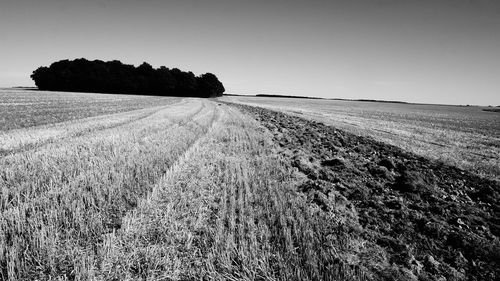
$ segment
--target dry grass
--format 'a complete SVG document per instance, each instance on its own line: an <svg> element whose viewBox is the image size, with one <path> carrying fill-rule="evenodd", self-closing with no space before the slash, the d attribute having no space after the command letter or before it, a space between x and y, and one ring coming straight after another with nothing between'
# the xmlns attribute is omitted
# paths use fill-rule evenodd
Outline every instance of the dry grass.
<svg viewBox="0 0 500 281"><path fill-rule="evenodd" d="M296 179L288 166L273 154L268 135L254 121L223 105L219 118L208 133L187 151L183 158L166 173L147 198L141 201L136 209L125 217L123 229L107 236L102 247L103 260L98 271L94 272L93 278L101 279L130 280L140 279L153 280L349 280L363 279L364 274L358 266L350 267L344 254L360 242L355 240L346 243L331 226L345 226L346 222L341 220L350 212L339 211L328 215L316 208L295 192Z"/></svg>
<svg viewBox="0 0 500 281"><path fill-rule="evenodd" d="M179 103L137 111L6 132L3 141L5 156L0 159L0 275L2 280L195 280L349 280L364 279L363 266L356 257L365 250L362 238L344 234L344 230L357 228L356 213L339 194L333 193L329 199L337 204L338 209L325 212L295 191L300 180L290 166L276 154L269 133L252 119L233 108L206 100L186 99Z"/></svg>
<svg viewBox="0 0 500 281"><path fill-rule="evenodd" d="M321 122L363 136L369 136L386 143L391 144L425 157L442 161L485 177L500 180L500 125L497 114L482 111L480 107L468 107L400 104L319 100L290 99L282 98L241 97L223 97L228 101L260 106L281 111L301 117Z"/></svg>
<svg viewBox="0 0 500 281"><path fill-rule="evenodd" d="M157 106L167 105L180 100L180 98L171 97L167 98L163 97L128 95L82 93L55 92L23 90L9 89L0 89L0 131L4 131L56 123L102 115L117 113Z"/></svg>
<svg viewBox="0 0 500 281"><path fill-rule="evenodd" d="M206 102L197 101L178 104L161 109L148 116L119 126L91 132L6 156L0 160L0 186L2 190L0 201L0 266L2 279L22 279L58 277L71 279L78 276L85 279L80 273L87 265L94 265L100 242L105 234L120 228L122 215L137 205L138 199L145 195L174 162L199 138L203 135L213 119L214 111Z"/></svg>
<svg viewBox="0 0 500 281"><path fill-rule="evenodd" d="M54 93L53 97L39 92L23 92L18 96L3 93L3 106L18 107L19 121L14 113L2 114L3 120L16 120L11 126L0 125L0 174L0 280L316 280L370 280L369 270L379 265L389 266L386 252L362 239L357 214L352 204L335 190L324 198L333 208L326 210L312 202L313 198L296 190L305 178L280 157L272 141L272 134L250 117L231 107L208 100L168 98L162 99L141 99L129 96ZM32 120L19 116L28 111L30 102L34 104Z"/></svg>
<svg viewBox="0 0 500 281"><path fill-rule="evenodd" d="M95 131L108 129L114 127L122 126L149 116L160 110L163 107L152 107L150 108L109 115L104 115L88 118L82 120L68 121L59 123L28 128L18 129L0 132L0 156L3 156L24 150L32 149L49 143L65 141L67 139L91 133Z"/></svg>

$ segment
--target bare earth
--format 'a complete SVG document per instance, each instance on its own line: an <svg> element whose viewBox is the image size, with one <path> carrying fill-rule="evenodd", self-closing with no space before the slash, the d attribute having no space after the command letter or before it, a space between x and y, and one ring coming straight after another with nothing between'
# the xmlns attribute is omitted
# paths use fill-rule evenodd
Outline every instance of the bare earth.
<svg viewBox="0 0 500 281"><path fill-rule="evenodd" d="M345 259L371 273L375 280L435 280L442 276L450 280L494 280L500 276L498 264L500 257L500 184L439 162L426 159L372 139L351 134L320 123L256 107L237 105L244 111L249 113L274 134L273 141L278 145L277 152L290 162L305 179L296 189L305 195L310 203L318 205L332 220L323 228L336 234L336 240L344 236L345 246L338 251L345 251ZM344 221L338 221L338 217L349 217Z"/></svg>
<svg viewBox="0 0 500 281"><path fill-rule="evenodd" d="M16 91L0 91L0 280L413 280L495 280L499 278L500 188L487 163L474 169L415 153L367 136L371 126L360 127L360 137L336 126L336 119L322 117L322 122L311 121L316 104L303 102L304 112L286 114L257 107L228 103L226 99L163 98L79 93ZM454 128L446 120L443 131L481 135L489 142L471 142L473 151L482 145L497 153L494 124L487 129ZM402 115L400 110L392 122L383 109L373 123L386 124L396 142L403 141L392 127ZM371 118L353 110L352 122L368 122ZM400 127L402 132L408 129L412 115ZM458 154L447 154L452 158L468 152L464 149ZM413 128L424 128L428 120ZM432 150L445 155L447 150ZM487 177L478 176L480 169Z"/></svg>
<svg viewBox="0 0 500 281"><path fill-rule="evenodd" d="M348 101L260 97L229 96L222 99L227 101L269 108L311 120L321 122L358 135L367 136L428 158L439 160L488 178L500 180L500 114L493 112L483 111L481 107L474 107L388 103Z"/></svg>

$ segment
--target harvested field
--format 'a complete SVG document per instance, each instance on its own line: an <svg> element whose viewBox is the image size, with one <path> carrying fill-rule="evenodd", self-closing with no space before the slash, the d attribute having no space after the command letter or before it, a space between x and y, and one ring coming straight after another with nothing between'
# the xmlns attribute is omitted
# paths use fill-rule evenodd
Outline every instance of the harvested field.
<svg viewBox="0 0 500 281"><path fill-rule="evenodd" d="M354 261L374 274L376 279L389 280L436 280L443 276L448 280L495 280L500 277L498 262L500 258L500 201L500 185L498 181L488 180L440 162L426 159L372 139L358 136L319 123L256 107L237 105L244 110L250 113L274 134L273 141L279 145L278 152L293 165L304 180L296 189L305 194L310 203L318 205L325 213L336 213L340 206L334 201L340 195L350 204L354 204L354 214L347 223L343 233L347 240L363 240L362 247L351 249L350 254L355 256ZM335 228L339 227L332 222Z"/></svg>
<svg viewBox="0 0 500 281"><path fill-rule="evenodd" d="M296 191L297 179L290 165L277 154L269 132L253 119L234 108L207 100L183 99L168 105L126 112L28 128L4 131L4 152L0 161L0 183L2 194L0 201L0 276L5 280L137 280L191 280L195 279L236 280L314 280L322 279L360 280L368 276L364 269L346 261L348 247L332 233L329 224L331 217L325 216L317 206L309 204L306 198Z"/></svg>
<svg viewBox="0 0 500 281"><path fill-rule="evenodd" d="M371 102L285 98L229 96L222 99L227 101L263 107L276 110L311 120L324 123L357 135L367 136L386 143L391 144L424 157L442 161L485 177L500 180L500 116L494 112L488 112L481 110L487 107L411 104Z"/></svg>
<svg viewBox="0 0 500 281"><path fill-rule="evenodd" d="M121 218L129 210L135 207L139 199L151 191L153 185L190 146L205 133L215 117L215 111L202 102L196 103L183 102L161 109L155 109L149 116L100 130L93 130L63 138L25 149L12 151L0 160L2 196L0 203L1 216L0 228L2 276L12 279L23 278L42 278L44 274L68 274L86 262L87 251L96 251L103 235L121 227Z"/></svg>
<svg viewBox="0 0 500 281"><path fill-rule="evenodd" d="M75 120L61 116L50 124L40 116L34 126L11 129L4 127L0 136L0 280L441 280L494 280L499 277L497 262L500 258L499 183L437 161L428 159L366 137L356 135L316 122L261 108L220 102L216 100L185 98L152 98L137 108L120 107L118 98L112 113L98 107L101 94L84 94L86 103ZM81 98L80 94L64 97L72 104ZM54 109L40 105L45 114ZM86 115L94 107L94 116Z"/></svg>
<svg viewBox="0 0 500 281"><path fill-rule="evenodd" d="M84 118L129 111L146 108L153 106L167 105L180 99L173 97L167 98L163 97L126 95L82 93L56 92L25 90L0 89L0 132L8 130L59 123L64 121L77 120Z"/></svg>
<svg viewBox="0 0 500 281"><path fill-rule="evenodd" d="M108 237L103 249L105 272L111 272L106 278L126 279L133 278L187 280L207 279L212 280L316 280L320 279L355 280L364 276L361 271L341 263L337 248L340 244L323 229L330 217L323 217L316 206L311 206L294 189L295 180L289 172L288 166L272 153L272 144L267 134L257 123L233 109L223 106L218 120L207 135L189 149L183 158L170 169L155 187L150 196L139 203L138 207L124 219L124 228ZM112 270L120 267L122 271Z"/></svg>

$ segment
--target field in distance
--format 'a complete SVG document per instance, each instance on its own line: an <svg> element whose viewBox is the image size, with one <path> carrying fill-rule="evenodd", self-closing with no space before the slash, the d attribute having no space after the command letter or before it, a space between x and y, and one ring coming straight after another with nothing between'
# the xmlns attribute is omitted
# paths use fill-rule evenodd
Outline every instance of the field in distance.
<svg viewBox="0 0 500 281"><path fill-rule="evenodd" d="M392 144L422 156L442 161L489 178L500 180L500 114L493 112L482 111L483 107L392 103L350 101L263 97L225 96L224 100L239 103L259 106L276 110L317 121L360 135L372 137L385 143Z"/></svg>
<svg viewBox="0 0 500 281"><path fill-rule="evenodd" d="M339 129L333 117L318 119L334 126L311 121L320 108L310 100L301 104L301 115L296 100L290 115L257 107L226 103L229 99L208 99L3 90L0 96L0 280L370 280L495 280L500 274L496 261L500 260L500 220L500 183L426 158L391 145ZM353 122L369 122L360 111L353 110ZM359 130L364 136L369 133L366 125Z"/></svg>
<svg viewBox="0 0 500 281"><path fill-rule="evenodd" d="M325 225L328 217L317 217L318 210L295 192L296 178L289 165L273 152L272 136L252 118L236 109L207 99L145 97L75 93L23 91L1 91L0 171L0 280L198 280L203 278L215 280L279 280L284 278L313 280L343 276L361 278L365 274L338 261L337 241L323 246L327 233L313 230Z"/></svg>
<svg viewBox="0 0 500 281"><path fill-rule="evenodd" d="M14 89L0 89L0 131L43 125L95 116L127 111L149 107L156 105L160 106L169 103L177 98L168 99L151 96L123 95L105 94L98 95L91 93L53 92L28 90Z"/></svg>

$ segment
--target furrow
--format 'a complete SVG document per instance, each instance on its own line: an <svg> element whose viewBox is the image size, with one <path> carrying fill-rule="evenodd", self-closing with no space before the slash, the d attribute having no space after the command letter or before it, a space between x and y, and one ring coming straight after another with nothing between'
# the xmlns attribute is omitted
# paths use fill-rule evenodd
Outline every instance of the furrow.
<svg viewBox="0 0 500 281"><path fill-rule="evenodd" d="M140 121L151 116L168 107L176 106L172 103L171 105L138 110L109 115L88 118L75 121L71 121L38 127L34 127L4 132L0 132L2 139L0 143L0 158L10 155L36 149L45 146L49 144L65 142L71 139L87 135L101 131L116 128L127 125L131 123ZM131 113L132 117L128 117ZM179 105L181 101L176 104Z"/></svg>
<svg viewBox="0 0 500 281"><path fill-rule="evenodd" d="M2 190L2 203L10 208L4 209L0 218L0 269L1 273L12 278L42 278L47 272L51 277L64 276L78 276L88 278L91 270L100 258L98 245L106 233L112 233L123 226L122 216L128 211L135 208L139 199L145 196L159 179L205 132L200 126L211 126L210 121L213 116L210 107L196 112L196 116L189 117L180 125L176 123L164 125L160 119L145 123L145 119L131 126L137 129L127 132L131 137L123 138L109 137L108 131L98 132L104 139L88 142L86 136L81 137L82 144L74 143L75 158L68 158L74 150L68 150L67 145L55 145L53 149L62 149L59 153L46 148L51 157L59 162L54 162L50 169L57 167L66 173L63 177L49 179L42 192L35 190L23 193L17 192L11 188ZM38 157L42 163L48 159L44 154L26 152L26 158L20 158L20 162ZM16 174L6 173L0 179L4 182L11 183L15 175L21 184L21 168ZM195 108L201 101L192 100L185 108ZM34 182L30 185L22 184L23 188L39 188L38 183ZM5 196L9 190L12 200ZM141 128L143 124L152 128L148 129ZM122 132L123 128L110 129ZM39 171L40 167L35 166L31 168ZM46 170L51 177L55 174ZM155 119L162 115L157 113Z"/></svg>

